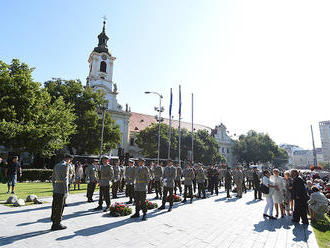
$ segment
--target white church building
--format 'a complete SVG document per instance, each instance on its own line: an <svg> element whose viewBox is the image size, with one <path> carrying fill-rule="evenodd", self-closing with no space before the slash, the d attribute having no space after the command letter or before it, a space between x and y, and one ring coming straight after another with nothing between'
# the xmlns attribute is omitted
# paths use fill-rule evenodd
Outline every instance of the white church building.
<svg viewBox="0 0 330 248"><path fill-rule="evenodd" d="M86 85L95 90L102 90L108 103L107 111L111 114L111 118L120 126L121 138L121 143L118 148L121 148L132 157L142 156L141 150L135 143L137 133L154 123L156 123L154 116L132 112L126 103L125 110L117 101L118 92L116 83L113 82L113 72L114 62L116 59L109 50L107 43L109 39L105 31L105 22L104 20L102 32L98 36L98 44L91 53L88 60L89 64L89 73ZM213 129L207 126L195 124L193 129L197 130L202 129L207 131L216 138L220 146L219 151L221 153L225 156L230 166L235 160L232 153L233 140L227 135L226 127L222 124ZM181 122L181 127L189 130L191 126L191 123L185 122ZM173 119L172 126L177 127L177 122ZM118 149L113 151L113 155L118 155ZM163 122L168 123L168 119L165 118Z"/></svg>

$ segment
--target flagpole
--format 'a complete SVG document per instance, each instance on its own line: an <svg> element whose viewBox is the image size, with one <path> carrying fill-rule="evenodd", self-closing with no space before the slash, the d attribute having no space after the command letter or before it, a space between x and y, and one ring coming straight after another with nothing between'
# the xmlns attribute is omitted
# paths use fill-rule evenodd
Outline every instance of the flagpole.
<svg viewBox="0 0 330 248"><path fill-rule="evenodd" d="M191 114L192 120L192 146L191 161L193 165L194 163L194 135L193 137L194 131L194 121L193 123L194 115L194 105L193 92L192 94L192 114L191 112L192 116Z"/></svg>
<svg viewBox="0 0 330 248"><path fill-rule="evenodd" d="M178 149L178 157L180 167L181 165L181 85L179 85L179 118L178 135L179 140Z"/></svg>
<svg viewBox="0 0 330 248"><path fill-rule="evenodd" d="M170 155L171 143L171 130L172 116L172 112L171 114L172 110L172 87L170 90L170 101L169 116L169 137L168 152L168 159L170 159Z"/></svg>

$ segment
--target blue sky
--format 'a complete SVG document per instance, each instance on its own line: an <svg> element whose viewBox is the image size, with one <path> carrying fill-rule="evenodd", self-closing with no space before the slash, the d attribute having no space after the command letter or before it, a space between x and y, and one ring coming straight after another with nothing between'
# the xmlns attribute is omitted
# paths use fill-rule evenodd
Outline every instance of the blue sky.
<svg viewBox="0 0 330 248"><path fill-rule="evenodd" d="M319 147L318 121L329 120L329 100L330 36L328 30L330 7L329 1L280 0L276 1L259 0L155 1L61 1L3 1L0 18L2 29L0 44L0 59L10 63L12 58L17 58L36 68L33 74L36 81L43 82L54 77L60 77L66 79L80 79L84 84L88 73L88 56L97 43L97 37L102 27L102 16L106 15L108 20L106 30L110 39L108 44L112 53L117 59L114 66L114 82L118 84L119 101L122 105L129 104L133 111L154 114L153 106L157 104L157 98L153 96L146 96L142 93L147 90L162 92L165 97L164 102L168 111L169 88L174 87L174 112L177 118L177 100L178 86L181 82L183 93L183 117L185 121L190 121L190 93L195 92L195 122L213 127L221 122L226 125L231 133L244 133L250 129L268 133L279 143L292 143L307 148L311 148L310 124L314 125L316 140Z"/></svg>

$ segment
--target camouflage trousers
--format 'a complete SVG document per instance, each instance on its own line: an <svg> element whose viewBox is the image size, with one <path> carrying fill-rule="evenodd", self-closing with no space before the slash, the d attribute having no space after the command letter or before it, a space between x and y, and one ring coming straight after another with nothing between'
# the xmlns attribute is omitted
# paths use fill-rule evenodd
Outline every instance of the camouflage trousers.
<svg viewBox="0 0 330 248"><path fill-rule="evenodd" d="M110 194L109 189L110 191L110 186L100 186L99 195L99 206L102 206L103 204L103 200L105 200L107 208L108 206L109 208L111 203L110 200Z"/></svg>
<svg viewBox="0 0 330 248"><path fill-rule="evenodd" d="M154 183L156 196L158 197L158 194L161 198L162 196L161 181L159 180L155 180Z"/></svg>
<svg viewBox="0 0 330 248"><path fill-rule="evenodd" d="M134 197L134 184L127 184L126 187L127 193L130 201L132 201Z"/></svg>
<svg viewBox="0 0 330 248"><path fill-rule="evenodd" d="M165 204L167 200L167 194L169 194L169 198L170 206L173 206L173 191L174 189L170 187L164 187L163 189L163 193L162 206L165 206Z"/></svg>
<svg viewBox="0 0 330 248"><path fill-rule="evenodd" d="M185 185L184 188L184 199L185 201L188 196L191 200L193 198L192 187L192 185ZM189 194L188 192L189 190Z"/></svg>
<svg viewBox="0 0 330 248"><path fill-rule="evenodd" d="M146 197L146 191L135 191L135 199L136 213L140 213L139 212L142 208L143 213L146 213L147 212Z"/></svg>
<svg viewBox="0 0 330 248"><path fill-rule="evenodd" d="M182 189L181 180L179 179L177 180L175 180L175 195L177 191L177 186L179 189L180 194L182 194Z"/></svg>
<svg viewBox="0 0 330 248"><path fill-rule="evenodd" d="M51 217L51 221L56 225L60 224L60 223L62 219L63 211L64 209L66 196L64 194L54 193L53 194L52 210Z"/></svg>

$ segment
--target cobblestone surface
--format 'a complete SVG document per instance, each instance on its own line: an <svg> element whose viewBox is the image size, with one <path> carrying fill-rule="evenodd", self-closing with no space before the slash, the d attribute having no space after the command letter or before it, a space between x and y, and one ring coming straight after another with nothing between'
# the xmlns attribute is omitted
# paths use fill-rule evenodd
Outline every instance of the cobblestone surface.
<svg viewBox="0 0 330 248"><path fill-rule="evenodd" d="M172 212L153 210L148 211L148 221L142 222L138 219L131 219L127 217L112 217L102 212L95 212L91 209L96 207L97 203L87 203L85 195L70 195L67 201L69 206L64 209L64 219L62 223L69 227L65 230L52 232L50 228L51 224L50 219L51 203L17 208L9 208L0 204L0 246L20 248L27 247L38 247L43 248L52 247L119 247L199 247L248 248L305 247L318 247L311 226L293 225L288 217L277 220L265 220L262 216L265 201L254 201L252 192L243 195L242 199L232 198L227 200L222 190L218 196L212 196L206 199L195 201L191 204L175 203ZM123 202L129 200L122 197L111 202ZM149 193L148 198L152 199L155 195ZM97 195L93 198L97 200Z"/></svg>

